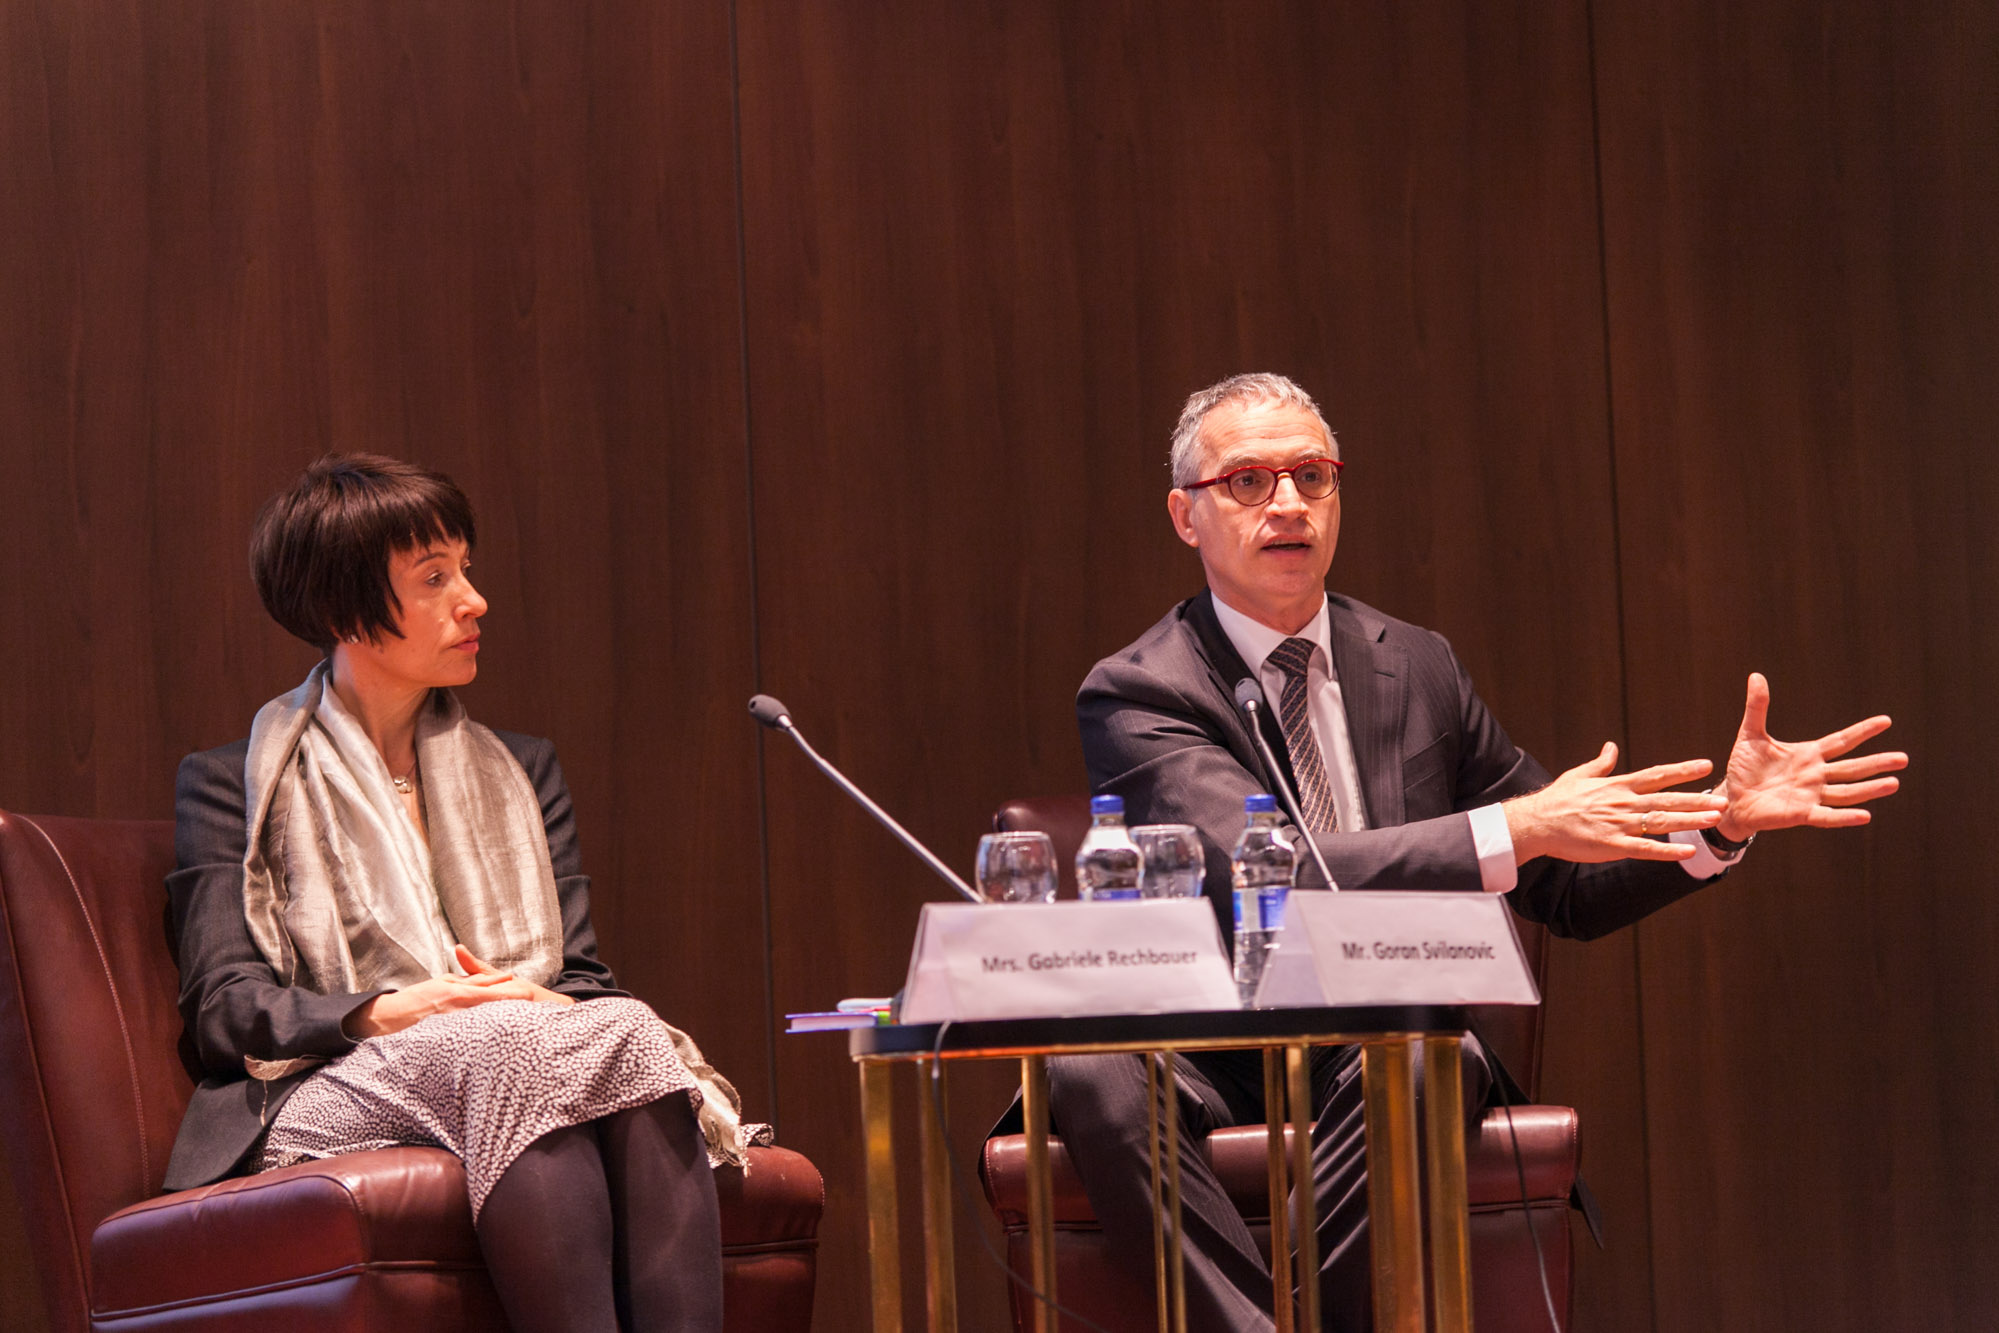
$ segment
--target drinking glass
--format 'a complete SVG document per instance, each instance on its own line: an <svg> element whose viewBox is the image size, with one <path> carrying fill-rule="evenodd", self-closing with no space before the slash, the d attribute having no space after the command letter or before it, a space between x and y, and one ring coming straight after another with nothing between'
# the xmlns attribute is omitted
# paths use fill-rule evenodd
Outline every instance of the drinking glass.
<svg viewBox="0 0 1999 1333"><path fill-rule="evenodd" d="M993 903L1020 902L1051 902L1056 897L1058 874L1052 841L1046 833L1030 831L1012 831L985 835L980 839L976 867L977 887L985 901Z"/></svg>
<svg viewBox="0 0 1999 1333"><path fill-rule="evenodd" d="M1141 852L1140 889L1142 898L1199 897L1205 872L1205 855L1198 832L1193 826L1184 824L1139 825L1131 830L1131 837Z"/></svg>

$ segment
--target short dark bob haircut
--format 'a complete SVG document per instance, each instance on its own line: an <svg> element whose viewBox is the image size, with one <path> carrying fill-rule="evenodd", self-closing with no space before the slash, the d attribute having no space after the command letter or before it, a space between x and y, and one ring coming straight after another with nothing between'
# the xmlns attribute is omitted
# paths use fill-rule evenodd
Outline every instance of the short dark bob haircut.
<svg viewBox="0 0 1999 1333"><path fill-rule="evenodd" d="M402 608L388 580L391 555L454 539L475 544L475 524L468 498L448 476L404 461L373 454L333 454L315 461L291 487L271 498L258 517L251 540L251 574L265 608L284 629L329 655L340 638L400 637L394 623Z"/></svg>

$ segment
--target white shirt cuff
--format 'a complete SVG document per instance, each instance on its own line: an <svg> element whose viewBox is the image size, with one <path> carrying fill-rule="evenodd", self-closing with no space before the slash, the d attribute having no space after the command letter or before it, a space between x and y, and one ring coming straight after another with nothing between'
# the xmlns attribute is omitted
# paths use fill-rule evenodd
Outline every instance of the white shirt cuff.
<svg viewBox="0 0 1999 1333"><path fill-rule="evenodd" d="M1507 893L1517 885L1517 870L1514 847L1504 810L1498 803L1472 809L1469 814L1483 890L1489 893Z"/></svg>
<svg viewBox="0 0 1999 1333"><path fill-rule="evenodd" d="M1669 841L1691 845L1696 849L1694 856L1679 863L1688 875L1703 880L1717 876L1737 863L1747 850L1747 845L1726 857L1716 852L1700 830L1682 830L1667 835Z"/></svg>

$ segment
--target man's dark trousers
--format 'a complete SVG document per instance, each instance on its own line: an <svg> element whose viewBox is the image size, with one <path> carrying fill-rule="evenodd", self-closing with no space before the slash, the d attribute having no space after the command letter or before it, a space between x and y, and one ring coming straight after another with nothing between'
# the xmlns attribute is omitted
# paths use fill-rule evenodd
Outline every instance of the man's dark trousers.
<svg viewBox="0 0 1999 1333"><path fill-rule="evenodd" d="M1203 1330L1258 1331L1272 1328L1272 1279L1260 1247L1209 1167L1202 1142L1215 1129L1266 1122L1260 1050L1195 1052L1173 1057L1180 1129L1184 1259L1189 1327ZM1114 1261L1136 1272L1151 1268L1153 1223L1145 1058L1132 1055L1079 1055L1049 1060L1051 1118L1088 1195ZM1359 1331L1372 1326L1362 1059L1359 1046L1313 1047L1310 1068L1314 1116L1312 1152L1322 1312L1326 1328ZM1492 1079L1475 1037L1464 1038L1463 1073L1467 1129L1476 1124ZM1418 1117L1426 1100L1418 1046Z"/></svg>

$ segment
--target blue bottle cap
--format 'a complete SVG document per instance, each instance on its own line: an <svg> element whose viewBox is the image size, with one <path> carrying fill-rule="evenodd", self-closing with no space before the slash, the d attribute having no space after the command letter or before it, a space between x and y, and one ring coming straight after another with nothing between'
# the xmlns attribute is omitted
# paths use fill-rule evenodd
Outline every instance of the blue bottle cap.
<svg viewBox="0 0 1999 1333"><path fill-rule="evenodd" d="M1278 809L1274 796L1269 794L1257 793L1245 798L1245 814L1273 813Z"/></svg>
<svg viewBox="0 0 1999 1333"><path fill-rule="evenodd" d="M1092 816L1111 814L1123 815L1124 811L1124 802L1120 796L1112 795L1099 795L1091 798L1090 809Z"/></svg>

